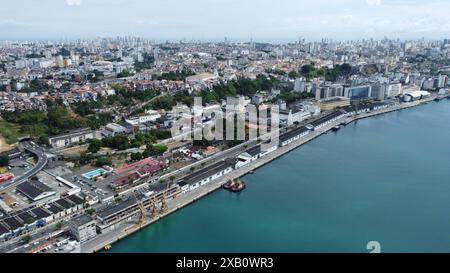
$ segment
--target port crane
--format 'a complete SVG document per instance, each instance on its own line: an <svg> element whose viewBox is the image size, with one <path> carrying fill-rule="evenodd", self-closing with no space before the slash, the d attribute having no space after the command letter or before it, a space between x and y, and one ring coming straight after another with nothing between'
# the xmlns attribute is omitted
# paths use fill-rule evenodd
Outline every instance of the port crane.
<svg viewBox="0 0 450 273"><path fill-rule="evenodd" d="M163 213L167 212L168 208L167 203L167 192L169 188L170 184L170 182L168 182L167 185L166 189L163 193L162 199L161 203L160 214L165 214Z"/></svg>
<svg viewBox="0 0 450 273"><path fill-rule="evenodd" d="M151 218L155 218L159 215L158 214L156 207L156 202L154 197L152 197L151 200Z"/></svg>
<svg viewBox="0 0 450 273"><path fill-rule="evenodd" d="M136 192L133 192L140 211L139 214L139 218L138 223L139 227L141 227L147 222L146 211L146 210L143 204L139 199Z"/></svg>

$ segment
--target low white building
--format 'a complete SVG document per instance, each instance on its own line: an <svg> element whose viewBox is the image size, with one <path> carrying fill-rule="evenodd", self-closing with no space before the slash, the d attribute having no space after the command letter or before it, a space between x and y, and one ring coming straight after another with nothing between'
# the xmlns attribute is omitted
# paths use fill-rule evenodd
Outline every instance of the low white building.
<svg viewBox="0 0 450 273"><path fill-rule="evenodd" d="M191 191L196 189L201 186L206 184L230 172L234 169L236 160L232 159L225 159L225 160L215 163L189 175L183 179L183 182L189 185L189 191L185 190L185 192Z"/></svg>
<svg viewBox="0 0 450 273"><path fill-rule="evenodd" d="M125 123L126 122L131 125L136 126L137 126L144 123L156 121L156 119L160 118L161 116L159 113L155 111L156 113L149 114L133 117L132 117L125 119Z"/></svg>
<svg viewBox="0 0 450 273"><path fill-rule="evenodd" d="M50 145L54 148L63 148L68 147L73 145L77 145L83 143L87 140L89 139L93 139L95 136L95 132L90 129L86 128L84 129L76 130L71 132L67 134L57 135L58 136L49 137L49 141Z"/></svg>
<svg viewBox="0 0 450 273"><path fill-rule="evenodd" d="M110 123L106 125L104 130L102 131L102 135L107 137L111 136L120 135L124 135L128 133L128 129L127 128L116 123Z"/></svg>
<svg viewBox="0 0 450 273"><path fill-rule="evenodd" d="M285 146L292 142L297 140L305 136L309 133L309 130L304 126L302 126L292 130L280 135L279 138L279 146Z"/></svg>
<svg viewBox="0 0 450 273"><path fill-rule="evenodd" d="M298 123L312 116L310 112L303 109L291 109L289 110L280 110L279 113L280 124L287 125L285 126L290 126L294 124L294 123Z"/></svg>
<svg viewBox="0 0 450 273"><path fill-rule="evenodd" d="M237 161L235 167L235 168L239 168L248 164L276 150L278 145L261 144L248 149L237 157Z"/></svg>
<svg viewBox="0 0 450 273"><path fill-rule="evenodd" d="M262 152L261 149L261 145L258 145L248 149L237 157L236 168L239 168L246 165L259 158L260 158Z"/></svg>
<svg viewBox="0 0 450 273"><path fill-rule="evenodd" d="M337 110L333 112L331 112L331 113L311 122L309 125L315 130L334 122L343 117L347 115L347 114L345 111Z"/></svg>
<svg viewBox="0 0 450 273"><path fill-rule="evenodd" d="M420 100L431 96L430 92L425 91L421 90L419 91L413 91L405 93L403 97L403 101L407 102Z"/></svg>

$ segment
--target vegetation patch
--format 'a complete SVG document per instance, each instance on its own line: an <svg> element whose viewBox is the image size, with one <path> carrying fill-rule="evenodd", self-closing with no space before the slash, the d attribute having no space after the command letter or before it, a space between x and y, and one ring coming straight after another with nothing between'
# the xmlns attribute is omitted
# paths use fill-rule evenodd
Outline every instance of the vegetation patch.
<svg viewBox="0 0 450 273"><path fill-rule="evenodd" d="M6 121L2 120L0 120L0 135L5 139L7 144L12 144L17 142L20 135L16 127Z"/></svg>

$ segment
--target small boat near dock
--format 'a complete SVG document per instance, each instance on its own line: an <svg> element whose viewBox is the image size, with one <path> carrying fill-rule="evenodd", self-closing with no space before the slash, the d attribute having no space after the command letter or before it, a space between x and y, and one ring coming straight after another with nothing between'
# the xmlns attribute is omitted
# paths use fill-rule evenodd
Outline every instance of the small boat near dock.
<svg viewBox="0 0 450 273"><path fill-rule="evenodd" d="M245 189L246 187L246 186L245 182L244 182L239 179L234 179L236 180L230 180L226 182L223 186L224 189L234 192L239 192Z"/></svg>
<svg viewBox="0 0 450 273"><path fill-rule="evenodd" d="M337 125L333 127L332 130L334 131L338 131L340 129L340 125Z"/></svg>
<svg viewBox="0 0 450 273"><path fill-rule="evenodd" d="M449 96L445 95L438 95L434 100L434 101L438 101L437 102L446 98L449 98Z"/></svg>

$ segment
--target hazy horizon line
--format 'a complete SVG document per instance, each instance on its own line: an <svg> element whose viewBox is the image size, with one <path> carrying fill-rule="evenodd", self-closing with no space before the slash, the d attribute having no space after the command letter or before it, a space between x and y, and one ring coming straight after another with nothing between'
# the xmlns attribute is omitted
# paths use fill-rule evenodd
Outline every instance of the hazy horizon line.
<svg viewBox="0 0 450 273"><path fill-rule="evenodd" d="M300 39L306 42L321 42L325 40L337 42L358 41L367 41L371 40L378 41L386 40L413 41L418 41L422 40L431 41L441 41L450 38L444 36L439 38L435 37L414 37L406 38L397 36L397 37L384 36L383 38L379 37L342 38L333 38L325 36L318 38L310 38L301 36L296 39L290 38L280 38L248 37L244 38L223 36L224 37L197 38L199 37L158 37L160 38L142 36L130 35L103 36L100 35L96 36L87 36L83 37L79 36L65 37L6 37L0 38L0 42L11 41L9 42L22 41L38 41L42 42L47 41L56 41L54 42L68 41L106 39L111 40L125 38L129 38L142 39L158 43L164 43L168 42L173 43L188 42L201 42L205 43L212 42L212 43L225 42L226 38L228 43L281 43L285 44L298 43Z"/></svg>

